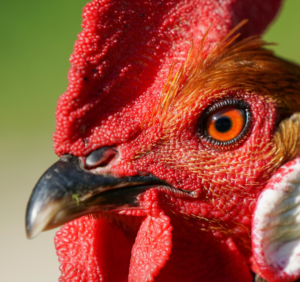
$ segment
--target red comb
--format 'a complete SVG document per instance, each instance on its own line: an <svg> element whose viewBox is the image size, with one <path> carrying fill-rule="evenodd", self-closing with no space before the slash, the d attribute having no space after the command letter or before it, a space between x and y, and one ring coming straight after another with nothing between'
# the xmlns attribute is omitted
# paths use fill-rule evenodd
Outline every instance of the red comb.
<svg viewBox="0 0 300 282"><path fill-rule="evenodd" d="M195 42L199 42L210 26L211 28L206 42L211 44L221 39L233 28L244 19L249 19L248 23L241 29L242 37L262 33L276 14L281 4L281 0L193 0L185 1L159 0L155 1L107 0L93 0L84 7L83 18L83 30L79 35L74 47L74 51L70 59L71 65L68 77L69 81L67 92L60 97L56 112L57 122L54 137L54 144L55 152L59 155L70 153L78 156L83 155L100 146L117 144L123 142L132 136L141 123L143 114L149 110L155 98L160 94L167 77L170 64L174 61L180 61L185 59L191 43L191 35Z"/></svg>

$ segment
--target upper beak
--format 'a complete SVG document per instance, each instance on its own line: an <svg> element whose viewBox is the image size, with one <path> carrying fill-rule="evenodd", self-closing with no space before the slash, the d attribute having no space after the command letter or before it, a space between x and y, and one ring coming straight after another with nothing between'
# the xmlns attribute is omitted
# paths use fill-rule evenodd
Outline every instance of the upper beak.
<svg viewBox="0 0 300 282"><path fill-rule="evenodd" d="M29 200L26 213L26 230L28 238L32 238L38 235L42 231L51 229L84 215L109 210L116 210L121 208L138 206L137 196L151 187L158 185L165 185L164 182L153 176L139 176L118 178L108 175L93 174L81 167L78 158L70 155L65 155L45 172L39 180L34 189ZM117 189L123 187L130 187L130 189L123 188Z"/></svg>

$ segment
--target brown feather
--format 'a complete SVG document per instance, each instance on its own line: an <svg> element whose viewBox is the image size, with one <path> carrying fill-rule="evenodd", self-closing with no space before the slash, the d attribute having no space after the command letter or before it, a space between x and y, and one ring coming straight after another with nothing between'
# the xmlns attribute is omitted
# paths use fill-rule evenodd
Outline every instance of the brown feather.
<svg viewBox="0 0 300 282"><path fill-rule="evenodd" d="M264 279L257 274L255 277L254 282L266 282L268 281Z"/></svg>
<svg viewBox="0 0 300 282"><path fill-rule="evenodd" d="M274 136L274 148L271 152L275 157L269 170L274 170L284 163L300 155L300 115L297 114L285 119L300 110L300 66L275 56L272 51L264 48L269 45L256 35L235 43L238 36L233 34L240 27L237 27L222 41L209 50L205 46L206 35L198 48L192 45L186 62L180 66L174 74L176 63L171 65L168 79L162 92L161 100L151 117L152 123L157 116L159 122L163 122L165 133L157 143L163 142L164 137L169 138L173 131L178 129L178 120L187 110L191 111L199 107L199 98L204 96L217 98L223 91L240 91L260 93L275 103L278 110L278 128Z"/></svg>
<svg viewBox="0 0 300 282"><path fill-rule="evenodd" d="M169 78L163 91L163 98L161 106L168 113L172 108L176 108L179 113L189 106L197 106L197 101L200 93L207 96L216 95L217 91L231 90L260 93L275 100L280 112L290 114L296 112L300 109L300 67L292 63L286 61L274 56L273 52L264 48L267 44L259 37L249 37L237 43L233 43L236 37L229 38L214 47L208 52L204 48L204 42L200 47L196 53L192 47L186 63L179 68L175 75L171 74L175 66L171 66L170 75L174 79Z"/></svg>
<svg viewBox="0 0 300 282"><path fill-rule="evenodd" d="M273 151L272 149L272 154L274 154L274 162L277 167L299 156L300 156L300 113L294 113L291 117L287 118L280 122L277 130L274 135L274 143L275 145Z"/></svg>

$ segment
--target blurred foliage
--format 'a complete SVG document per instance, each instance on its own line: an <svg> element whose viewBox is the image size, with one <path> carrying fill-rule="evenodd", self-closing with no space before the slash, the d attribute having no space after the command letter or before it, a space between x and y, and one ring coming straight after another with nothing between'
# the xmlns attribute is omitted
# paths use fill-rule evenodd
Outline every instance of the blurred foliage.
<svg viewBox="0 0 300 282"><path fill-rule="evenodd" d="M270 27L264 36L264 39L268 42L276 43L276 46L271 46L270 49L274 50L277 55L285 58L291 60L300 64L300 38L299 34L300 30L300 21L299 17L300 5L300 0L285 0L282 9L277 18L274 22Z"/></svg>
<svg viewBox="0 0 300 282"><path fill-rule="evenodd" d="M28 1L16 0L14 1L0 1L0 39L0 58L1 66L0 70L1 90L1 117L0 121L1 131L13 133L34 133L38 128L38 134L43 134L49 130L54 131L54 112L59 95L65 91L67 84L67 73L69 66L68 59L72 51L76 35L81 29L80 25L81 21L82 8L87 0L56 0L46 1L34 0Z"/></svg>

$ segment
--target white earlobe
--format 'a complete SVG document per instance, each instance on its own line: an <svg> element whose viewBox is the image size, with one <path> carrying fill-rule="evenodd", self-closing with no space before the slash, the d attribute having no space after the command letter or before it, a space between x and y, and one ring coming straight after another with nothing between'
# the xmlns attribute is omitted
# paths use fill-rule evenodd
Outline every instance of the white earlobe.
<svg viewBox="0 0 300 282"><path fill-rule="evenodd" d="M252 239L253 251L254 257L261 274L269 281L283 282L294 281L300 277L300 158L296 158L282 166L272 177L259 197L253 219Z"/></svg>

